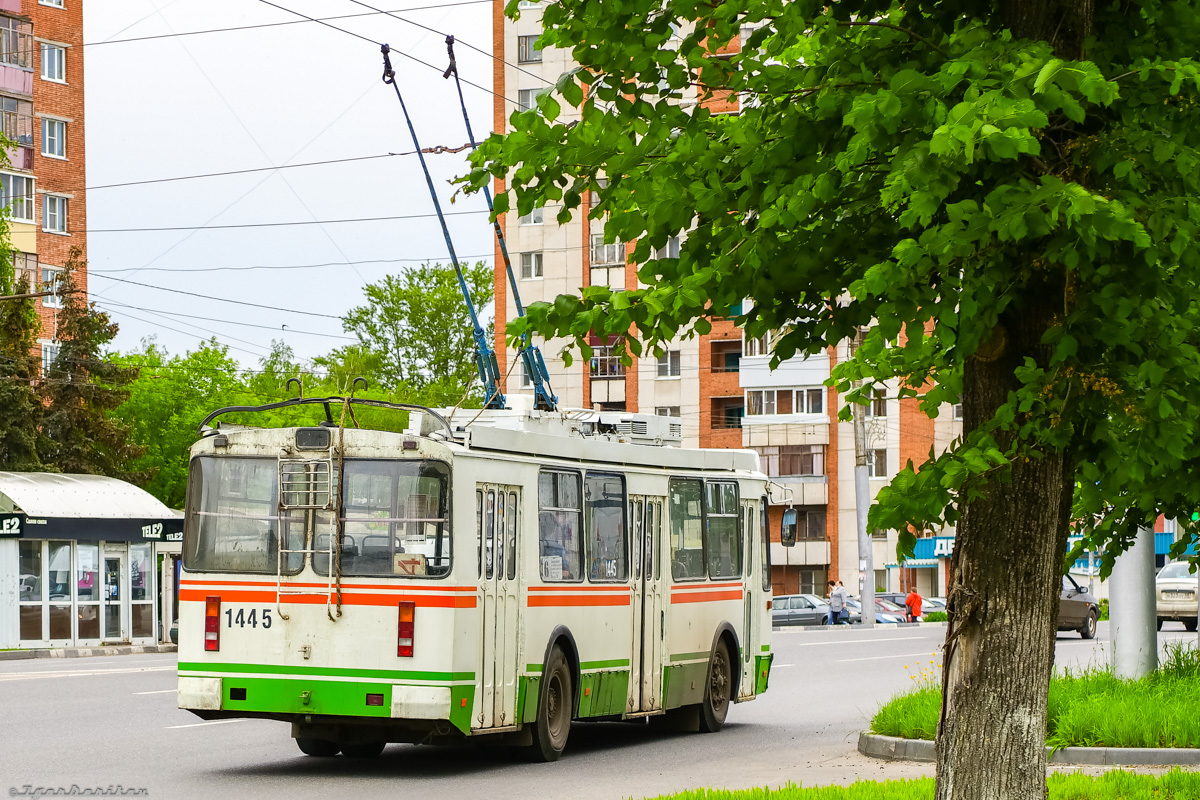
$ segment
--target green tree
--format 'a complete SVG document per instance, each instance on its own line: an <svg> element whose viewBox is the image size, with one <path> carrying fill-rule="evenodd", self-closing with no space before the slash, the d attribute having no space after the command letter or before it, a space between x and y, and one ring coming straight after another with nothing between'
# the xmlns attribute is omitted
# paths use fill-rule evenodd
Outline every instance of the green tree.
<svg viewBox="0 0 1200 800"><path fill-rule="evenodd" d="M137 371L108 360L104 349L117 333L117 325L87 300L77 281L78 272L84 268L81 248L71 248L60 285L63 305L58 317L59 352L41 382L41 393L48 406L44 419L45 449L40 458L46 465L65 473L96 474L136 481L140 477L131 470L131 462L141 454L141 448L131 440L128 426L111 414L128 396L127 385L137 377Z"/></svg>
<svg viewBox="0 0 1200 800"><path fill-rule="evenodd" d="M198 425L208 413L222 406L257 402L240 379L237 363L228 355L228 348L213 339L181 356L170 356L151 340L143 341L141 351L114 357L114 361L137 372L137 377L128 387L128 397L111 415L128 428L132 441L144 451L131 465L132 470L147 477L140 485L171 508L182 508L185 497L190 446L196 441Z"/></svg>
<svg viewBox="0 0 1200 800"><path fill-rule="evenodd" d="M927 413L962 399L965 435L944 454L900 471L872 509L872 527L902 530L901 550L912 552L913 534L947 522L957 525L937 762L939 798L1044 798L1044 721L1069 518L1115 553L1160 511L1188 522L1200 499L1198 308L1200 85L1194 57L1200 43L1200 18L1194 2L1062 0L785 1L561 0L544 8L542 45L566 48L580 65L530 110L513 114L515 132L482 145L469 183L509 180L519 214L552 202L566 221L594 191L593 218L607 214L606 236L633 242L645 289L627 292L598 287L529 308L528 322L509 325L508 334L570 335L586 355L588 333L627 335L634 354L685 331L705 333L711 317L749 297L754 308L737 318L751 337L782 328L774 359L817 352L873 324L863 346L834 373L848 400L859 401L880 381L898 377ZM652 249L686 231L679 259L651 259ZM738 114L714 113L714 104L736 94L743 101ZM562 120L563 103L580 111Z"/></svg>
<svg viewBox="0 0 1200 800"><path fill-rule="evenodd" d="M0 300L0 471L39 471L43 470L39 453L45 445L42 429L45 407L36 389L41 365L35 354L39 324L33 299ZM24 294L30 291L27 279L23 276L15 282L0 287L0 294Z"/></svg>
<svg viewBox="0 0 1200 800"><path fill-rule="evenodd" d="M343 329L359 338L359 350L352 352L342 348L340 357L370 353L378 360L376 376L382 389L392 390L414 402L436 405L452 405L458 402L477 375L474 343L466 305L453 267L439 264L426 264L366 286L366 304L352 309L343 319ZM462 269L478 314L482 313L494 296L493 271L484 261ZM488 323L486 334L491 341L491 327Z"/></svg>

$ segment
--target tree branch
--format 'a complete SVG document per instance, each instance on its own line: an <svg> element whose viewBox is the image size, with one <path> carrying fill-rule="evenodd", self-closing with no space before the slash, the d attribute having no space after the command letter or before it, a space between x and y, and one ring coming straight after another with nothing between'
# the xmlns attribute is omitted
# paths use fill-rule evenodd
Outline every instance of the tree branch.
<svg viewBox="0 0 1200 800"><path fill-rule="evenodd" d="M928 39L918 34L914 31L893 24L881 22L839 21L838 25L847 27L860 26L888 28L905 34L913 38L922 42L947 58L951 58L950 54Z"/></svg>

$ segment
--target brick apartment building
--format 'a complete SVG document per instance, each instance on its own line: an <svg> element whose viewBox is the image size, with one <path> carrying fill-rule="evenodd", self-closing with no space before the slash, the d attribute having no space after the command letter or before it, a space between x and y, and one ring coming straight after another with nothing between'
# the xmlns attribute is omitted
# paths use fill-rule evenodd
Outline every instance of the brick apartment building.
<svg viewBox="0 0 1200 800"><path fill-rule="evenodd" d="M715 320L710 334L673 343L665 356L636 359L626 368L612 355L607 343L594 338L595 357L566 366L558 354L566 342L553 340L542 345L554 389L564 406L651 413L678 418L684 446L755 449L760 455L762 470L787 489L800 517L798 545L788 549L778 544L779 525L786 502L770 507L774 593L824 592L826 579L839 578L850 588L859 584L854 487L854 438L851 423L838 423L839 393L824 385L833 366L850 355L845 344L814 357L792 359L770 370L771 338L749 339L730 320ZM543 300L593 284L633 289L638 287L635 267L626 263L633 245L604 242L602 220L587 220L588 200L564 226L554 222L558 207L539 209L524 218L510 213L501 218L523 304ZM533 0L521 0L521 18L514 22L503 15L504 0L493 1L494 127L505 132L515 106L533 107L537 93L550 89L561 73L575 66L566 51L533 47L541 33L541 5ZM962 431L949 406L937 420L927 419L913 399L897 400L893 385L868 410L868 448L873 496L910 458L919 465L933 447L944 448ZM927 595L945 594L945 559L925 558L903 570L896 565L895 533L881 532L875 539L876 585L892 590L914 586ZM503 374L515 355L505 342L506 323L516 312L498 247L495 260L496 348ZM516 394L531 388L518 362L505 390ZM713 112L738 113L737 98L726 97L707 102ZM669 241L661 255L678 253L679 241ZM573 109L563 108L563 123L577 117ZM696 103L695 89L680 102Z"/></svg>
<svg viewBox="0 0 1200 800"><path fill-rule="evenodd" d="M18 273L25 272L33 289L53 290L72 247L80 247L86 253L83 27L83 0L0 0L0 108L4 135L15 144L8 151L9 166L0 168L0 193L10 213L11 235ZM44 366L56 355L56 317L62 299L51 296L35 300L41 326L39 341ZM86 290L86 272L77 276L78 285Z"/></svg>

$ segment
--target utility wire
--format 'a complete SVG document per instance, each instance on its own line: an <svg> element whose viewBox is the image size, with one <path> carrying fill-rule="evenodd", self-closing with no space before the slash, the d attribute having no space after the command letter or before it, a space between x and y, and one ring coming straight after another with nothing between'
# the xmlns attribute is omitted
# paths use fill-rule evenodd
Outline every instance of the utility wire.
<svg viewBox="0 0 1200 800"><path fill-rule="evenodd" d="M219 297L153 285L107 275L96 274L95 277L113 281L155 289L162 291L186 295L204 299L270 310L279 312L341 320L340 316L308 311L265 305Z"/></svg>
<svg viewBox="0 0 1200 800"><path fill-rule="evenodd" d="M267 0L258 0L260 2L286 12L323 25L332 29L375 45L377 47L381 47L383 43L331 24L320 19L314 18ZM499 94L488 88L472 82L463 80L463 82L486 93L504 100L516 106L521 106L516 101ZM434 70L440 74L443 69L403 51L395 50L398 54Z"/></svg>
<svg viewBox="0 0 1200 800"><path fill-rule="evenodd" d="M171 327L155 321L147 320L124 311L119 311L114 309L110 312L147 324L197 339L206 340L206 338L190 332ZM262 354L254 352L245 348L223 342L219 342L226 347L244 352L261 359ZM211 338L216 339L215 334ZM261 348L269 350L268 348Z"/></svg>
<svg viewBox="0 0 1200 800"><path fill-rule="evenodd" d="M88 269L88 274L115 274L140 271L155 271L169 273L207 273L225 271L276 270L308 269L335 266L345 266L347 262L323 262L312 264L231 266L174 269L166 267L127 268L107 270ZM378 259L369 259L350 262L358 265L404 263L436 263L442 257ZM463 256L464 259L485 259L493 257L491 253L477 255Z"/></svg>
<svg viewBox="0 0 1200 800"><path fill-rule="evenodd" d="M167 231L194 231L295 226L372 222L430 218L437 214L421 214L323 220L233 224L219 225L151 227L110 229L87 229L86 234ZM447 212L447 215L464 215L489 213L485 209ZM73 230L74 234L81 231Z"/></svg>
<svg viewBox="0 0 1200 800"><path fill-rule="evenodd" d="M414 155L417 151L395 152L381 154L274 166L170 177L98 185L85 187L87 191L151 184L246 174L270 171L372 160L393 157ZM457 153L469 149L469 144L456 147L441 146L426 148L428 154Z"/></svg>
<svg viewBox="0 0 1200 800"><path fill-rule="evenodd" d="M360 340L356 337L294 329L287 326L270 326L198 315L193 315L175 311L171 311L167 318L182 317L203 320L215 323L236 325L274 331L283 334L299 334L323 337L357 342ZM97 301L99 305L104 306L113 305L121 307L154 314L162 314L159 311L110 300Z"/></svg>
<svg viewBox="0 0 1200 800"><path fill-rule="evenodd" d="M269 352L272 348L225 333L220 332L182 320L176 320L172 317L159 311L148 309L141 309L159 318L165 319L203 332L213 336L221 336L234 341ZM97 301L96 305L105 308L108 313L129 315L121 308L108 305L107 301ZM148 324L162 324L146 320L142 320Z"/></svg>

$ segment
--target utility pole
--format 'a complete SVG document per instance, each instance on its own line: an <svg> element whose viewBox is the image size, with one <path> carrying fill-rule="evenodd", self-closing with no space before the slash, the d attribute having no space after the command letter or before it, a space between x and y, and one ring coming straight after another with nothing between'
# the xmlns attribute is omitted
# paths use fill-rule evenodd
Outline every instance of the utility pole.
<svg viewBox="0 0 1200 800"><path fill-rule="evenodd" d="M1158 651L1154 578L1155 552L1153 528L1141 527L1130 547L1115 559L1109 582L1111 634L1113 642L1113 672L1116 677L1124 679L1137 679L1157 669Z"/></svg>
<svg viewBox="0 0 1200 800"><path fill-rule="evenodd" d="M872 542L867 530L868 511L871 503L868 470L865 412L865 405L856 402L852 408L853 416L855 451L855 468L854 472L859 560L859 592L863 626L872 627L875 623L875 592ZM860 328L851 345L851 354L861 345L863 334Z"/></svg>

